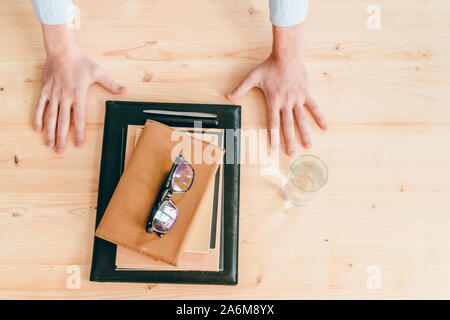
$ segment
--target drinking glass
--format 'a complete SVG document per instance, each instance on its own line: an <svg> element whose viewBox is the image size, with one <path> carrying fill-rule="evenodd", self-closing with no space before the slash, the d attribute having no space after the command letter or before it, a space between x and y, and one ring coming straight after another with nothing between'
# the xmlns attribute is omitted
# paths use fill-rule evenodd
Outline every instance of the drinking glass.
<svg viewBox="0 0 450 320"><path fill-rule="evenodd" d="M322 159L314 155L303 155L294 160L290 167L287 181L282 191L284 197L288 200L295 206L305 206L313 197L326 183L328 179L328 168Z"/></svg>

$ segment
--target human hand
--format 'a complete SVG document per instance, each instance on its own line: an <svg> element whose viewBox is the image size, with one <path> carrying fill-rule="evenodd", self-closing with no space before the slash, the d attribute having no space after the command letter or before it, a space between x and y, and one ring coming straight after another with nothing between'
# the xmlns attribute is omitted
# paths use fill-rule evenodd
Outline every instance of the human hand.
<svg viewBox="0 0 450 320"><path fill-rule="evenodd" d="M266 60L251 70L238 87L225 96L229 99L236 99L243 96L254 87L260 88L264 94L266 102L271 145L273 149L278 148L280 137L279 131L280 125L280 114L287 154L292 157L295 153L295 120L299 129L302 145L308 149L312 146L309 130L306 121L305 106L312 115L321 129L327 130L327 124L316 103L309 92L307 74L304 62L301 41L302 24L291 27L273 27L274 40L272 53Z"/></svg>
<svg viewBox="0 0 450 320"><path fill-rule="evenodd" d="M34 123L35 131L41 131L45 127L46 144L60 153L64 151L66 147L71 115L71 110L75 132L75 145L79 147L83 145L85 138L85 116L86 100L88 89L93 83L97 82L110 91L117 94L125 92L125 88L111 79L102 68L85 56L78 47L74 39L72 31L64 25L53 26L43 25L44 40L47 53L47 58L42 77L41 93L37 104Z"/></svg>

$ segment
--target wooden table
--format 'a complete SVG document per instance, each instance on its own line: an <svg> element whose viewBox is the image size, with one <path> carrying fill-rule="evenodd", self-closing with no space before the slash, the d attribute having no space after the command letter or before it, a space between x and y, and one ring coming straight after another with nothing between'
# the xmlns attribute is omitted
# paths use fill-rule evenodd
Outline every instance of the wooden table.
<svg viewBox="0 0 450 320"><path fill-rule="evenodd" d="M259 165L243 164L241 170L239 285L234 287L193 285L106 283L89 282L101 149L105 100L118 98L123 100L212 103L227 103L224 94L238 83L252 67L263 60L270 52L271 34L267 1L245 0L212 1L208 0L76 1L81 10L81 28L76 31L80 45L87 54L117 80L128 87L128 92L117 98L96 85L90 89L88 101L87 144L79 150L71 143L64 155L58 155L43 145L43 137L32 130L31 123L40 87L40 78L45 59L40 28L28 1L5 0L0 3L0 102L2 114L0 121L0 298L135 298L139 299L272 298L450 298L450 120L449 66L450 42L450 3L446 0L424 1L372 1L332 0L312 1L305 30L306 54L312 92L329 121L329 131L323 134L309 118L313 140L312 153L321 156L330 167L330 178L327 185L307 209L288 208L279 193L280 183L291 160L282 155L280 176L263 176ZM260 91L254 90L237 102L243 106L243 125L245 129L266 127L265 101ZM381 8L381 30L370 30L366 24L368 6L374 4ZM69 266L80 266L81 289L69 289L66 285Z"/></svg>

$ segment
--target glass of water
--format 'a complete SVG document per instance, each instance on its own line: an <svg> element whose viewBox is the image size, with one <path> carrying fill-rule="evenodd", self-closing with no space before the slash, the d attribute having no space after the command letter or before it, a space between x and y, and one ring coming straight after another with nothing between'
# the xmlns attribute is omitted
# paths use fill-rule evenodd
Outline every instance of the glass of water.
<svg viewBox="0 0 450 320"><path fill-rule="evenodd" d="M282 191L284 197L296 206L305 206L312 198L326 183L328 179L328 168L322 159L313 155L304 155L297 158L291 165L289 170L288 179Z"/></svg>

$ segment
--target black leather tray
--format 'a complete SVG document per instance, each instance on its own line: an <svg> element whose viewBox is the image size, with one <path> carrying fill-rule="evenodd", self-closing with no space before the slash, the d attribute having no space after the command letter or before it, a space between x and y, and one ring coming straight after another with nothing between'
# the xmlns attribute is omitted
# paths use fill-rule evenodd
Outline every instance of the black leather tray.
<svg viewBox="0 0 450 320"><path fill-rule="evenodd" d="M166 271L116 270L115 264L116 254L116 245L95 236L90 281L131 282L214 284L235 285L238 281L238 242L240 167L239 163L240 155L240 130L226 130L224 141L226 151L223 178L224 187L223 244L224 248L223 265L223 271L216 272L206 271ZM107 101L106 106L97 209L96 224L97 228L121 175L123 167L127 129L128 125L143 125L147 119L152 119L174 127L194 127L194 121L199 119L176 116L167 116L145 113L144 110L163 110L185 112L201 112L217 114L216 121L205 121L201 126L208 128L241 129L241 107L233 105L214 105L198 104L139 102L119 101Z"/></svg>

